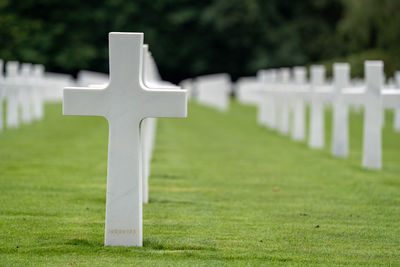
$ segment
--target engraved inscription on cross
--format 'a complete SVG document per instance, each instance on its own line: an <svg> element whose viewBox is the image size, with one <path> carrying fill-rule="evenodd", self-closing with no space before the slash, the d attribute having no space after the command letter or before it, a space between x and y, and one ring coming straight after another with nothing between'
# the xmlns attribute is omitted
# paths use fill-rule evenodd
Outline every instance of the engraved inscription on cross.
<svg viewBox="0 0 400 267"><path fill-rule="evenodd" d="M177 89L158 89L146 87L142 80L143 62L143 33L109 33L109 40L110 82L103 88L65 88L63 98L63 115L103 116L108 120L109 128L107 191L105 235L105 245L116 246L142 246L142 195L140 129L140 123L144 118L153 117L187 117L187 98L185 90Z"/></svg>

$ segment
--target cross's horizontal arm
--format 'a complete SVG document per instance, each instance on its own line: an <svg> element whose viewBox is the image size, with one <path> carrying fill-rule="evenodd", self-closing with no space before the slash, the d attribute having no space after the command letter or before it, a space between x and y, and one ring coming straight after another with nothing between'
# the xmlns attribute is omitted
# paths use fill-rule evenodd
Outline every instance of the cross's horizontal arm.
<svg viewBox="0 0 400 267"><path fill-rule="evenodd" d="M150 117L156 118L157 117L179 117L183 118L187 116L187 90L177 89L173 90L169 89L145 89L144 100L145 105L143 106L145 109L144 116L145 118Z"/></svg>
<svg viewBox="0 0 400 267"><path fill-rule="evenodd" d="M342 94L344 97L344 99L347 103L352 104L362 104L365 102L366 92L366 88L364 87L351 87L349 88L343 88L342 90Z"/></svg>
<svg viewBox="0 0 400 267"><path fill-rule="evenodd" d="M63 115L69 115L92 116L102 116L106 113L107 107L107 102L105 96L105 89L83 88L64 88L63 93Z"/></svg>
<svg viewBox="0 0 400 267"><path fill-rule="evenodd" d="M382 91L382 93L383 103L385 108L400 108L400 90L396 89L386 89Z"/></svg>

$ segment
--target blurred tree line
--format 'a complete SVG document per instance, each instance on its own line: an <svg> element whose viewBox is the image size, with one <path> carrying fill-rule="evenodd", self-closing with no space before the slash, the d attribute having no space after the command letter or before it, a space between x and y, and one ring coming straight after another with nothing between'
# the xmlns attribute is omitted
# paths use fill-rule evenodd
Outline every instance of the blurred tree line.
<svg viewBox="0 0 400 267"><path fill-rule="evenodd" d="M149 44L163 78L175 82L184 78L208 73L227 72L236 77L254 74L258 69L273 67L304 65L314 62L331 62L336 59L345 60L350 58L361 66L364 59L384 59L389 74L400 67L400 0L311 0L293 1L271 0L150 0L106 0L102 1L88 0L0 0L0 58L25 62L42 63L50 70L75 74L80 69L85 69L108 72L108 31L139 31L145 33L145 42ZM360 67L356 66L353 73L362 75Z"/></svg>

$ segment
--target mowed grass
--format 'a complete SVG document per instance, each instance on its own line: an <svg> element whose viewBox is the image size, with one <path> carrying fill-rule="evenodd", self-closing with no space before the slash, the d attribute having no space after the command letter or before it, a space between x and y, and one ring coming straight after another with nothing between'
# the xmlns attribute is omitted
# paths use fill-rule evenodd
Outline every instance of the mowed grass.
<svg viewBox="0 0 400 267"><path fill-rule="evenodd" d="M144 206L144 248L103 247L104 233L108 126L105 119L90 117L61 117L61 105L47 105L45 120L16 130L7 130L0 135L0 265L59 266L124 266L263 265L400 265L400 134L393 133L391 112L387 117L384 133L383 171L372 171L361 168L362 115L353 114L351 118L351 154L349 159L332 158L329 143L323 151L310 150L305 143L297 143L257 125L255 108L232 103L230 111L226 114L191 103L188 119L159 119L156 146L152 163L150 182L150 203ZM330 140L330 117L328 113L326 139Z"/></svg>

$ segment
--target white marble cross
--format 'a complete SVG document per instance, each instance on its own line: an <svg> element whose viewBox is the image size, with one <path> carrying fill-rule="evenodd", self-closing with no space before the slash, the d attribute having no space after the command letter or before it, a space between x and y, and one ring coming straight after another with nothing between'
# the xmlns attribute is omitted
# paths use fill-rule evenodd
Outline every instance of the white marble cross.
<svg viewBox="0 0 400 267"><path fill-rule="evenodd" d="M298 141L304 141L306 137L306 99L309 94L309 90L308 86L306 82L306 67L295 67L293 71L294 73L294 84L292 89L293 91L292 97L293 109L293 115L292 136L293 140Z"/></svg>
<svg viewBox="0 0 400 267"><path fill-rule="evenodd" d="M6 124L8 128L18 128L20 124L18 106L19 86L18 88L19 63L14 61L8 61L6 64L6 80L5 78L6 86L6 103L7 101L6 109Z"/></svg>
<svg viewBox="0 0 400 267"><path fill-rule="evenodd" d="M44 73L44 66L39 64L35 64L33 70L33 77L32 79L34 80L33 85L34 85L33 92L33 115L34 119L39 120L43 119L44 113L44 102L43 97L44 85L44 81L43 77Z"/></svg>
<svg viewBox="0 0 400 267"><path fill-rule="evenodd" d="M270 74L268 70L259 70L257 73L257 83L258 87L257 92L258 96L257 111L257 121L259 125L263 125L269 127L269 124L268 115L270 115L268 110L271 106L270 99L272 98L265 92L266 88L266 84L268 84L270 78Z"/></svg>
<svg viewBox="0 0 400 267"><path fill-rule="evenodd" d="M260 91L260 82L259 77L251 76L245 76L247 77L242 77L237 80L233 87L234 92L238 102L245 105L259 105L260 103L259 95Z"/></svg>
<svg viewBox="0 0 400 267"><path fill-rule="evenodd" d="M366 61L364 65L365 80L366 82L365 86L353 88L344 88L341 93L345 95L345 100L352 104L354 103L364 105L364 111L363 143L362 160L362 167L369 169L382 169L382 135L383 113L385 108L395 109L400 107L400 90L396 89L390 89L384 88L383 84L384 80L383 63L382 61Z"/></svg>
<svg viewBox="0 0 400 267"><path fill-rule="evenodd" d="M325 103L330 101L332 96L332 90L331 86L325 84L325 67L321 65L315 65L311 67L311 82L310 117L310 124L309 145L311 148L318 149L322 149L325 144L325 126L324 119Z"/></svg>
<svg viewBox="0 0 400 267"><path fill-rule="evenodd" d="M381 91L384 81L383 62L379 61L365 61L365 74L366 84L364 102L364 118L363 141L363 154L362 163L363 167L373 169L381 169L382 165L382 114L384 110L381 95Z"/></svg>
<svg viewBox="0 0 400 267"><path fill-rule="evenodd" d="M146 117L186 117L187 111L186 91L178 89L174 90L156 89L150 89L145 86L142 80L143 44L143 33L110 33L109 37L110 63L110 80L108 85L101 89L89 88L65 88L63 100L63 114L70 115L103 116L109 121L109 138L106 215L105 245L118 246L142 246L142 193L141 168L140 122Z"/></svg>
<svg viewBox="0 0 400 267"><path fill-rule="evenodd" d="M333 67L334 88L333 111L332 138L332 155L338 157L347 157L349 152L349 130L348 125L349 109L348 104L345 99L346 96L342 93L343 88L349 87L350 81L350 65L347 63L335 63Z"/></svg>
<svg viewBox="0 0 400 267"><path fill-rule="evenodd" d="M271 69L269 70L262 70L257 73L258 82L260 83L258 91L259 97L258 95L259 100L258 111L257 117L260 124L268 127L269 129L274 130L277 128L277 106L276 95L277 91L275 85L277 82L277 69Z"/></svg>
<svg viewBox="0 0 400 267"><path fill-rule="evenodd" d="M28 63L21 63L21 73L18 80L20 96L19 97L19 102L20 108L22 112L22 122L25 124L30 124L33 119L33 88L32 84L33 80L33 73L32 64Z"/></svg>
<svg viewBox="0 0 400 267"><path fill-rule="evenodd" d="M278 131L283 135L288 135L290 131L290 103L289 99L290 91L289 85L290 81L290 68L281 68L278 75L279 77L279 81L277 85L277 91L278 89L276 101L278 102L277 109L277 117L278 115L277 125Z"/></svg>

